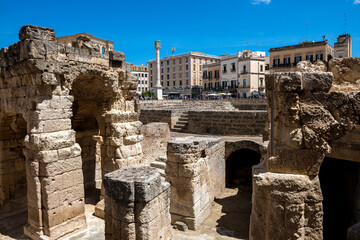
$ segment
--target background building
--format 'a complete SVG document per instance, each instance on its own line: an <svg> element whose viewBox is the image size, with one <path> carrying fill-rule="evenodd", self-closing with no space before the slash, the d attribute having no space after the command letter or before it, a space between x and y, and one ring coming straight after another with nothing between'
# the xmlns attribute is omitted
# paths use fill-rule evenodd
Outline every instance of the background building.
<svg viewBox="0 0 360 240"><path fill-rule="evenodd" d="M142 92L150 90L149 86L148 73L148 67L143 65L138 65L130 64L131 72L132 75L138 78L138 84L137 91L136 93L140 96Z"/></svg>
<svg viewBox="0 0 360 240"><path fill-rule="evenodd" d="M334 57L338 58L347 57L351 57L352 46L351 45L351 36L348 34L343 34L345 35L341 35L337 38L337 42L335 43L334 44Z"/></svg>
<svg viewBox="0 0 360 240"><path fill-rule="evenodd" d="M327 62L334 56L334 48L325 41L314 42L306 41L296 45L287 46L275 48L272 48L269 50L270 54L270 72L296 71L296 67L298 62L308 60L313 63L319 60Z"/></svg>
<svg viewBox="0 0 360 240"><path fill-rule="evenodd" d="M203 89L202 94L203 96L207 96L208 94L212 94L218 92L222 90L221 85L220 79L220 75L221 63L219 62L214 62L216 63L212 63L203 65Z"/></svg>
<svg viewBox="0 0 360 240"><path fill-rule="evenodd" d="M200 97L203 84L203 65L212 63L219 62L220 58L216 56L210 55L195 51L179 55L174 55L161 58L160 62L161 66L160 80L163 87L163 94L164 98L172 99L181 98ZM150 89L155 88L156 78L156 60L152 60L148 62L149 70L148 68L149 75Z"/></svg>

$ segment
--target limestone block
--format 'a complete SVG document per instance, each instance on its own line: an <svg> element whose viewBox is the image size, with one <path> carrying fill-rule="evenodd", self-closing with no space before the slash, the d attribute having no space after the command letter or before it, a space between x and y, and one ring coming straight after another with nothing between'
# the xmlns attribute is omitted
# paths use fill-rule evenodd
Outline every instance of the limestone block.
<svg viewBox="0 0 360 240"><path fill-rule="evenodd" d="M303 77L302 79L303 83L303 88L304 90L313 91L321 91L328 92L330 89L332 85L333 78L333 74L332 73L324 72L320 72L316 73L312 72L313 73L303 73Z"/></svg>
<svg viewBox="0 0 360 240"><path fill-rule="evenodd" d="M253 175L253 205L250 224L250 239L265 239L269 238L274 239L309 239L309 236L316 237L313 239L322 239L322 196L318 177L312 178L304 175L282 174L268 172L264 172Z"/></svg>
<svg viewBox="0 0 360 240"><path fill-rule="evenodd" d="M55 34L53 29L49 28L40 27L31 25L25 25L20 29L19 38L22 41L26 39L35 39L51 41L55 41Z"/></svg>
<svg viewBox="0 0 360 240"><path fill-rule="evenodd" d="M106 174L104 180L104 185L106 194L105 201L105 233L106 239L171 239L171 231L169 207L169 188L170 184L161 180L160 175L156 169L148 166L131 166Z"/></svg>

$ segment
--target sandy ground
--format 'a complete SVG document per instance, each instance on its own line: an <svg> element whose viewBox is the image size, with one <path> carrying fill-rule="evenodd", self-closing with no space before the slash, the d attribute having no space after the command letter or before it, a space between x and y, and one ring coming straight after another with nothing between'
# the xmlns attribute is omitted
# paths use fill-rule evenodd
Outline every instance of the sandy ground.
<svg viewBox="0 0 360 240"><path fill-rule="evenodd" d="M219 240L225 239L229 240L236 239L248 239L248 232L251 207L250 203L251 197L251 189L249 188L243 187L239 189L226 189L220 198L216 199L212 205L212 212L197 231L193 231L189 230L184 232L173 229L173 240ZM29 239L24 236L22 227L26 222L27 217L25 213L21 213L9 218L0 220L0 240ZM79 235L71 239L88 240L104 240L104 221L101 219L93 216L94 210L94 204L86 204L86 213L88 228Z"/></svg>

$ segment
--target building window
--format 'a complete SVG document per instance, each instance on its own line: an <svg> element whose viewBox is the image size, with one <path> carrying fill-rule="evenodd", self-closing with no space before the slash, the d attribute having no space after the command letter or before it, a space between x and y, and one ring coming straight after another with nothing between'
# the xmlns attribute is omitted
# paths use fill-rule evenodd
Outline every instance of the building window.
<svg viewBox="0 0 360 240"><path fill-rule="evenodd" d="M144 81L142 81L142 84L144 84Z"/></svg>
<svg viewBox="0 0 360 240"><path fill-rule="evenodd" d="M180 80L179 83L180 86L182 86L182 80Z"/></svg>
<svg viewBox="0 0 360 240"><path fill-rule="evenodd" d="M189 80L186 80L186 85L189 85Z"/></svg>
<svg viewBox="0 0 360 240"><path fill-rule="evenodd" d="M302 58L301 56L296 56L294 59L295 64L294 62L295 65L300 62L301 62Z"/></svg>
<svg viewBox="0 0 360 240"><path fill-rule="evenodd" d="M163 73L163 69L161 69L161 73Z"/></svg>
<svg viewBox="0 0 360 240"><path fill-rule="evenodd" d="M323 54L316 54L316 61L319 60L321 60L322 62L323 58Z"/></svg>
<svg viewBox="0 0 360 240"><path fill-rule="evenodd" d="M223 72L226 73L227 71L226 64L224 64L223 67Z"/></svg>
<svg viewBox="0 0 360 240"><path fill-rule="evenodd" d="M186 73L186 78L190 77L189 76L189 73L187 71Z"/></svg>
<svg viewBox="0 0 360 240"><path fill-rule="evenodd" d="M246 88L246 79L243 79L243 88Z"/></svg>
<svg viewBox="0 0 360 240"><path fill-rule="evenodd" d="M275 68L279 67L280 63L280 59L273 59L273 67Z"/></svg>
<svg viewBox="0 0 360 240"><path fill-rule="evenodd" d="M152 62L150 65L151 69L152 67Z"/></svg>
<svg viewBox="0 0 360 240"><path fill-rule="evenodd" d="M175 64L175 59L173 59L173 64Z"/></svg>
<svg viewBox="0 0 360 240"><path fill-rule="evenodd" d="M204 83L204 89L206 89L207 85L207 83Z"/></svg>
<svg viewBox="0 0 360 240"><path fill-rule="evenodd" d="M150 84L150 87L152 87L153 83L152 85L152 81Z"/></svg>
<svg viewBox="0 0 360 240"><path fill-rule="evenodd" d="M215 79L219 79L219 70L215 70L214 74L215 72Z"/></svg>
<svg viewBox="0 0 360 240"><path fill-rule="evenodd" d="M145 77L148 77L147 73L146 75L145 73Z"/></svg>
<svg viewBox="0 0 360 240"><path fill-rule="evenodd" d="M163 62L161 62L161 67L163 67Z"/></svg>
<svg viewBox="0 0 360 240"><path fill-rule="evenodd" d="M141 91L141 89L142 88L138 87L138 91Z"/></svg>
<svg viewBox="0 0 360 240"><path fill-rule="evenodd" d="M167 80L167 86L171 85L170 84L169 80L168 82Z"/></svg>
<svg viewBox="0 0 360 240"><path fill-rule="evenodd" d="M147 71L147 68L145 66L145 71Z"/></svg>
<svg viewBox="0 0 360 240"><path fill-rule="evenodd" d="M173 75L173 79L177 78L176 77L174 72Z"/></svg>
<svg viewBox="0 0 360 240"><path fill-rule="evenodd" d="M182 77L182 73L179 73L179 79L183 78Z"/></svg>
<svg viewBox="0 0 360 240"><path fill-rule="evenodd" d="M208 79L212 79L212 71L209 71L208 74Z"/></svg>
<svg viewBox="0 0 360 240"><path fill-rule="evenodd" d="M179 71L182 71L182 66L179 66Z"/></svg>
<svg viewBox="0 0 360 240"><path fill-rule="evenodd" d="M167 73L171 72L170 71L168 66L167 69Z"/></svg>
<svg viewBox="0 0 360 240"><path fill-rule="evenodd" d="M260 65L260 72L263 72L263 65Z"/></svg>
<svg viewBox="0 0 360 240"><path fill-rule="evenodd" d="M209 86L210 91L212 88L212 83L210 81Z"/></svg>
<svg viewBox="0 0 360 240"><path fill-rule="evenodd" d="M161 75L161 80L163 80L163 75Z"/></svg>
<svg viewBox="0 0 360 240"><path fill-rule="evenodd" d="M219 88L219 82L215 82L215 89L218 90Z"/></svg>
<svg viewBox="0 0 360 240"><path fill-rule="evenodd" d="M169 74L167 74L167 79L169 79Z"/></svg>
<svg viewBox="0 0 360 240"><path fill-rule="evenodd" d="M169 60L167 60L167 66L169 66Z"/></svg>
<svg viewBox="0 0 360 240"><path fill-rule="evenodd" d="M284 66L287 67L291 65L290 61L290 57L285 58L283 59L284 61Z"/></svg>
<svg viewBox="0 0 360 240"><path fill-rule="evenodd" d="M144 74L142 74L142 77L144 77Z"/></svg>
<svg viewBox="0 0 360 240"><path fill-rule="evenodd" d="M140 84L140 80L139 79L138 84Z"/></svg>
<svg viewBox="0 0 360 240"><path fill-rule="evenodd" d="M145 84L147 84L147 81L145 81Z"/></svg>
<svg viewBox="0 0 360 240"><path fill-rule="evenodd" d="M144 87L142 87L142 91L144 91Z"/></svg>
<svg viewBox="0 0 360 240"><path fill-rule="evenodd" d="M188 71L188 65L186 65L186 71Z"/></svg>
<svg viewBox="0 0 360 240"><path fill-rule="evenodd" d="M204 71L203 74L203 78L206 79L207 77L207 71Z"/></svg>
<svg viewBox="0 0 360 240"><path fill-rule="evenodd" d="M175 80L174 82L173 80L173 86L177 85L176 84Z"/></svg>
<svg viewBox="0 0 360 240"><path fill-rule="evenodd" d="M190 58L186 58L186 63L188 63L188 59Z"/></svg>
<svg viewBox="0 0 360 240"><path fill-rule="evenodd" d="M263 79L260 79L260 87L263 87Z"/></svg>
<svg viewBox="0 0 360 240"><path fill-rule="evenodd" d="M311 62L312 64L313 62L313 55L306 55L306 60Z"/></svg>
<svg viewBox="0 0 360 240"><path fill-rule="evenodd" d="M236 70L235 63L231 63L232 67L231 65L231 72L235 72Z"/></svg>
<svg viewBox="0 0 360 240"><path fill-rule="evenodd" d="M196 65L194 63L193 65L193 71L197 70L196 69Z"/></svg>
<svg viewBox="0 0 360 240"><path fill-rule="evenodd" d="M179 62L180 65L182 63L182 59L180 57Z"/></svg>
<svg viewBox="0 0 360 240"><path fill-rule="evenodd" d="M227 88L227 81L223 81L222 84L222 88L225 89Z"/></svg>
<svg viewBox="0 0 360 240"><path fill-rule="evenodd" d="M173 71L174 73L176 69L174 65L173 67Z"/></svg>
<svg viewBox="0 0 360 240"><path fill-rule="evenodd" d="M231 88L236 88L236 80L231 80Z"/></svg>
<svg viewBox="0 0 360 240"><path fill-rule="evenodd" d="M246 65L244 65L243 68L243 73L247 73Z"/></svg>

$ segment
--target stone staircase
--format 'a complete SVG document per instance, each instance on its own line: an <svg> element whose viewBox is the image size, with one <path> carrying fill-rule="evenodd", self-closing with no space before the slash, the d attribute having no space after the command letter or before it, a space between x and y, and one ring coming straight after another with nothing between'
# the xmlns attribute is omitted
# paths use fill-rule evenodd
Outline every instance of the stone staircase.
<svg viewBox="0 0 360 240"><path fill-rule="evenodd" d="M188 128L188 112L183 112L180 117L171 131L178 132L187 132Z"/></svg>
<svg viewBox="0 0 360 240"><path fill-rule="evenodd" d="M161 177L164 178L165 178L166 173L165 175L166 162L167 158L166 156L159 156L156 161L151 162L150 165L152 167L157 168L159 172Z"/></svg>

